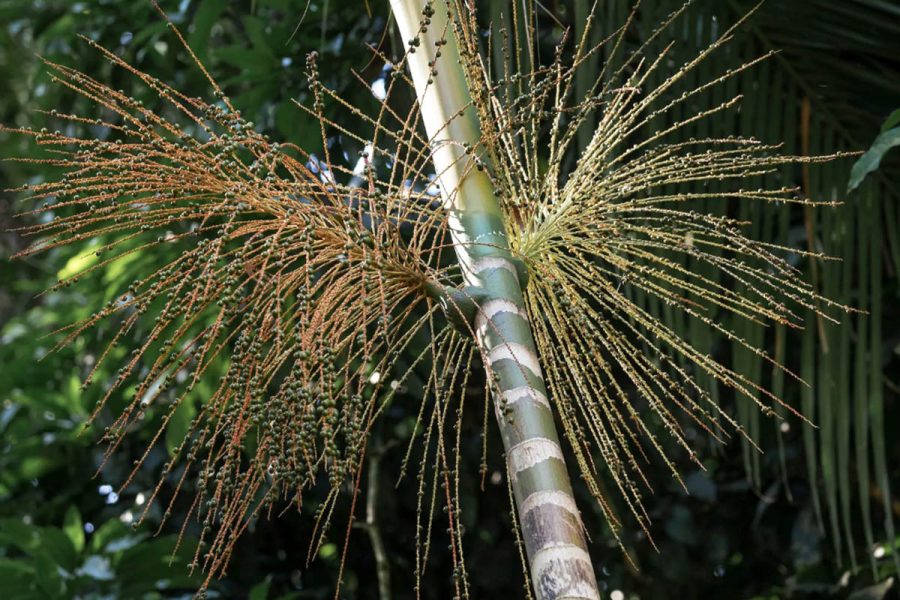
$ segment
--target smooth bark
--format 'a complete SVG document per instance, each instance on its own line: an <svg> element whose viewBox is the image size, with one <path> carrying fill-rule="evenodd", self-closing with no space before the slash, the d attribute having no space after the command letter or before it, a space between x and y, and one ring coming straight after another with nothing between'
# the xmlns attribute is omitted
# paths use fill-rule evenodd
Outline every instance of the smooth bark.
<svg viewBox="0 0 900 600"><path fill-rule="evenodd" d="M448 23L450 7L445 3L420 0L390 0L404 43L416 50L406 59L414 81L422 117L429 139L455 248L467 287L481 289L480 302L473 328L495 386L494 402L535 592L539 600L580 599L600 600L595 575L587 548L582 522L575 503L524 302L519 269L509 249L502 212L487 175L475 168L473 157L465 147L476 148L480 139L478 120L469 103L469 92L453 30Z"/></svg>

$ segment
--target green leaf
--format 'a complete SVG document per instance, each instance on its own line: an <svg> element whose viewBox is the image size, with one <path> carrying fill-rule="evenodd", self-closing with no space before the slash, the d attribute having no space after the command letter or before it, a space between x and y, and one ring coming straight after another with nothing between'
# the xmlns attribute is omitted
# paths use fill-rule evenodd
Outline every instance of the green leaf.
<svg viewBox="0 0 900 600"><path fill-rule="evenodd" d="M241 75L231 79L237 81L257 81L265 78L271 70L277 68L274 58L265 52L250 50L238 45L233 45L216 49L214 54L216 59L238 68L242 71Z"/></svg>
<svg viewBox="0 0 900 600"><path fill-rule="evenodd" d="M226 3L216 0L202 0L198 7L193 20L193 30L189 39L189 44L198 57L203 63L206 59L209 37L214 24L226 7Z"/></svg>
<svg viewBox="0 0 900 600"><path fill-rule="evenodd" d="M34 479L40 477L57 466L60 462L48 456L28 456L19 463L19 467L20 471L19 476L23 479Z"/></svg>
<svg viewBox="0 0 900 600"><path fill-rule="evenodd" d="M338 550L337 546L333 543L325 543L321 548L319 552L319 557L326 561L333 560L337 556Z"/></svg>
<svg viewBox="0 0 900 600"><path fill-rule="evenodd" d="M192 420L196 414L196 409L193 402L188 399L183 399L174 412L168 423L166 430L166 445L169 455L173 455L176 448L182 444L188 434Z"/></svg>
<svg viewBox="0 0 900 600"><path fill-rule="evenodd" d="M40 545L38 531L36 527L24 523L19 519L10 518L0 521L0 545L12 545L31 555Z"/></svg>
<svg viewBox="0 0 900 600"><path fill-rule="evenodd" d="M880 134L875 140L871 147L853 166L848 187L848 192L852 191L858 187L866 176L877 169L884 154L892 148L900 144L900 127L896 127Z"/></svg>
<svg viewBox="0 0 900 600"><path fill-rule="evenodd" d="M0 558L0 576L5 581L7 577L18 575L28 575L30 576L34 574L34 567L27 561L4 558Z"/></svg>
<svg viewBox="0 0 900 600"><path fill-rule="evenodd" d="M187 565L196 547L191 540L184 539L180 546L176 536L168 536L163 538L149 539L124 551L116 566L116 576L118 580L127 580L122 593L122 597L134 597L149 586L158 586L165 580L167 587L189 587L198 583L196 577L190 575Z"/></svg>
<svg viewBox="0 0 900 600"><path fill-rule="evenodd" d="M897 109L890 114L883 124L881 129L881 133L884 133L893 128L900 125L900 109Z"/></svg>
<svg viewBox="0 0 900 600"><path fill-rule="evenodd" d="M111 519L98 528L91 538L91 549L95 552L115 552L109 546L115 542L120 542L115 546L122 549L130 547L138 543L141 538L133 534L131 529L117 519Z"/></svg>
<svg viewBox="0 0 900 600"><path fill-rule="evenodd" d="M97 256L95 252L83 252L70 258L64 267L59 271L57 275L59 279L66 279L84 271L98 262ZM90 244L90 248L96 244Z"/></svg>
<svg viewBox="0 0 900 600"><path fill-rule="evenodd" d="M35 569L32 561L6 559L8 558L0 558L0 580L2 584L3 599L8 600L29 600L35 597L36 593L35 584Z"/></svg>
<svg viewBox="0 0 900 600"><path fill-rule="evenodd" d="M322 151L321 135L318 122L308 116L296 105L292 102L282 102L276 107L274 116L275 126L285 140L301 145L307 152L317 153Z"/></svg>
<svg viewBox="0 0 900 600"><path fill-rule="evenodd" d="M267 600L271 581L271 577L266 577L266 579L253 587L249 593L248 600Z"/></svg>
<svg viewBox="0 0 900 600"><path fill-rule="evenodd" d="M261 19L256 17L248 16L243 21L245 31L252 45L254 51L261 52L274 60L275 54L270 45L273 41L271 31L267 31L267 27L266 22Z"/></svg>
<svg viewBox="0 0 900 600"><path fill-rule="evenodd" d="M72 543L76 553L80 553L84 547L85 539L83 524L79 511L75 506L70 506L66 513L64 521L63 530L66 535Z"/></svg>
<svg viewBox="0 0 900 600"><path fill-rule="evenodd" d="M131 44L138 47L145 45L149 42L158 38L166 31L167 27L165 21L160 21L158 22L153 22L148 24L135 33Z"/></svg>
<svg viewBox="0 0 900 600"><path fill-rule="evenodd" d="M66 590L65 582L60 572L59 565L49 556L40 556L35 560L36 576L36 580L38 587L44 591L51 598L62 598Z"/></svg>
<svg viewBox="0 0 900 600"><path fill-rule="evenodd" d="M77 556L75 548L68 536L60 529L47 527L41 530L41 544L37 556L47 556L57 565L68 571L74 571L77 564Z"/></svg>

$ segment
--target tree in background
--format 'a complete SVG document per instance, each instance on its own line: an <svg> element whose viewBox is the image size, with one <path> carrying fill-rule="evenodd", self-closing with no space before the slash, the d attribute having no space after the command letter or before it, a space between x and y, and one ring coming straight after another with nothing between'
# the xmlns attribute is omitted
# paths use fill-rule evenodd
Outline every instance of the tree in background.
<svg viewBox="0 0 900 600"><path fill-rule="evenodd" d="M324 158L270 143L249 126L214 83L221 106L207 105L141 73L134 74L195 123L188 128L154 114L139 103L79 73L54 64L60 76L119 116L102 124L124 136L121 142L38 132L38 142L77 148L72 155L48 163L70 169L71 176L37 188L36 195L54 197L56 219L35 229L56 236L48 245L91 241L100 233L117 235L99 246L86 274L168 244L180 250L169 264L118 293L83 325L116 315L123 319L109 354L146 312L159 318L119 373L116 384L139 374L132 401L106 434L115 446L126 428L164 398L163 425L177 426L173 454L194 463L204 459L196 508L212 526L225 522L204 556L213 574L225 566L237 531L278 499L295 499L302 484L314 486L324 466L333 489L315 512L326 525L343 481L358 489L368 431L419 362L429 362L422 398L434 398L434 412L418 421L436 462L431 483L420 469L422 488L445 494L459 593L466 593L458 478L451 407L462 408L454 383L467 380L475 336L484 348L513 476L525 541L540 595L554 597L576 587L584 594L591 570L563 567L574 553L540 562L541 544L561 548L547 522L578 532L578 515L559 468L552 421L543 414L552 400L593 494L607 507L591 456L599 451L642 525L641 496L625 469L638 467L639 433L653 433L638 419L630 387L687 447L670 406L689 405L697 422L714 437L723 435L715 401L693 382L685 361L755 399L763 390L744 376L699 352L633 300L634 289L648 293L716 328L700 311L714 306L746 316L793 323L786 300L815 311L824 302L769 246L745 239L734 220L671 209L709 196L668 190L690 179L718 181L758 176L790 160L767 155L775 149L751 140L707 138L652 147L657 138L637 139L647 120L690 99L662 100L666 91L701 61L645 91L662 61L643 63L641 50L589 94L571 103L566 92L575 72L566 65L586 62L597 50L580 37L571 64L558 57L550 66L509 72L498 81L478 61L474 23L459 18L455 22L466 86L474 90L471 111L490 127L473 139L451 136L436 148L451 155L436 173L451 219L436 200L427 171L434 139L455 128L468 101L446 107L425 141L417 133L418 112L397 113L387 100L377 118L347 107L366 132L355 133L323 115L325 101L341 101L320 84L315 61L309 62L312 113L323 127L342 130L366 148L357 169L344 168L328 155L328 135L323 131ZM437 13L425 10L406 37L419 56L440 50L447 65L429 56L436 88L457 62ZM197 406L187 394L166 395L171 381L192 388L234 342L221 384ZM750 285L745 297L669 258L673 254L687 255ZM453 170L476 187L476 217L452 212L464 189L445 183ZM598 108L600 126L566 169L569 145ZM529 333L516 320L532 321L551 394L546 394L536 362L527 359ZM422 331L429 340L407 368L400 366L400 355ZM528 476L550 466L549 489L528 489ZM712 195L766 200L777 195L736 189ZM534 423L539 434L520 440L518 423ZM445 257L451 247L463 256L461 268ZM662 341L674 353L647 354ZM729 99L701 114L706 117L732 104ZM394 69L396 88L403 88L402 71ZM530 524L529 512L551 510ZM492 276L479 278L478 260ZM527 278L523 299L514 291ZM517 33L515 47L529 47ZM65 215L67 205L85 209ZM539 159L546 144L551 160Z"/></svg>

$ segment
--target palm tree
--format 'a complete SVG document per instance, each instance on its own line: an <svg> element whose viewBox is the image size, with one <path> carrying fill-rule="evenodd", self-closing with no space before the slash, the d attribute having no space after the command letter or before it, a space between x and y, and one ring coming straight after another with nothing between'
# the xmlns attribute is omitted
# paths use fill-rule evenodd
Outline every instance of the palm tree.
<svg viewBox="0 0 900 600"><path fill-rule="evenodd" d="M120 320L111 350L145 314L155 316L154 332L129 356L102 402L136 378L135 398L105 435L113 452L128 428L155 407L167 386L181 385L173 401L162 407L164 425L185 420L184 437L165 473L172 473L178 459L199 472L199 491L193 510L212 544L195 559L213 576L226 567L236 537L252 519L282 501L302 504L302 491L326 472L333 491L317 511L320 544L342 483L350 481L356 498L370 431L398 388L417 364L431 363L424 396L433 400L433 416L418 416L427 441L437 437L434 478L441 481L457 570L457 595L467 594L453 444L444 428L455 397L461 410L472 355L481 355L506 451L507 466L534 588L539 598L599 598L557 431L558 422L579 472L617 537L620 523L600 480L604 470L642 528L650 525L641 503L642 457L653 450L671 465L642 410L654 416L693 457L676 409L717 440L746 427L722 411L701 376L730 388L768 413L796 412L740 366L729 367L691 343L683 324L688 322L728 336L740 352L788 377L798 377L753 341L708 314L727 313L751 323L776 322L783 331L811 318L827 323L842 306L820 295L782 255L826 258L815 246L803 251L749 239L741 230L749 212L732 219L720 208L723 200L789 202L808 209L817 204L791 185L745 190L743 186L794 164L806 165L833 157L780 156L778 146L706 131L692 138L682 135L737 105L727 86L761 61L753 57L729 73L711 74L708 62L734 38L735 25L670 72L671 47L653 53L662 32L691 12L687 6L666 17L634 52L624 51L635 12L607 40L592 28L599 7L582 8L587 25L545 65L533 56L533 14L499 14L492 47L484 53L475 14L464 4L394 0L391 4L408 51L393 71L387 95L412 85L420 108L403 115L386 100L377 116L343 105L362 125L352 132L323 116L323 103L343 101L320 84L314 55L307 61L314 105L306 110L326 129L338 129L368 146L357 170L344 169L327 155L317 158L290 144L274 144L254 131L210 77L218 103L189 98L101 49L114 64L130 70L182 114L186 126L148 111L139 103L72 68L50 64L61 82L97 101L111 117L100 123L122 140L76 139L61 133L26 132L63 153L44 162L66 169L66 176L30 191L54 217L30 229L43 237L28 253L104 237L90 271L170 243L183 249L172 262L153 269L88 319L66 331L62 344L108 317ZM217 389L196 407L191 391L224 354L228 364ZM403 367L399 355L423 335L428 342L411 367ZM689 103L725 87L723 98L698 111ZM661 308L681 315L681 329L661 318ZM687 79L695 84L680 97L670 92ZM606 58L596 77L585 78L601 54Z"/></svg>
<svg viewBox="0 0 900 600"><path fill-rule="evenodd" d="M465 324L476 340L491 379L495 410L506 452L507 472L513 487L518 516L522 528L534 590L539 598L600 598L580 516L572 492L524 296L529 267L511 250L504 211L492 180L478 161L484 150L475 102L489 113L489 97L473 98L472 87L491 84L477 66L477 41L471 32L478 24L460 17L461 6L448 7L418 0L397 0L391 4L403 39L410 49L406 62L413 79L449 227L464 285L459 304L472 303L474 311ZM449 296L449 308L463 310Z"/></svg>

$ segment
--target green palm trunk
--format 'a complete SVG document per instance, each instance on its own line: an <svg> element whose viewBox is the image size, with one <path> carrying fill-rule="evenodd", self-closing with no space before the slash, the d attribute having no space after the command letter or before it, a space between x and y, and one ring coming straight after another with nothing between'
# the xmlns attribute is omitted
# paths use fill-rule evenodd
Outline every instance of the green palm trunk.
<svg viewBox="0 0 900 600"><path fill-rule="evenodd" d="M581 519L575 504L528 317L524 307L521 276L509 249L504 221L490 181L464 148L477 146L480 138L477 118L469 104L469 94L452 28L448 26L446 4L439 3L433 12L425 0L392 0L391 4L405 43L416 49L408 57L422 116L433 150L433 160L444 197L456 252L467 286L479 289L478 308L474 323L476 337L493 380L496 414L506 451L507 462L535 591L540 600L573 599L600 599L593 568L588 552ZM429 24L425 23L423 12L429 13Z"/></svg>

